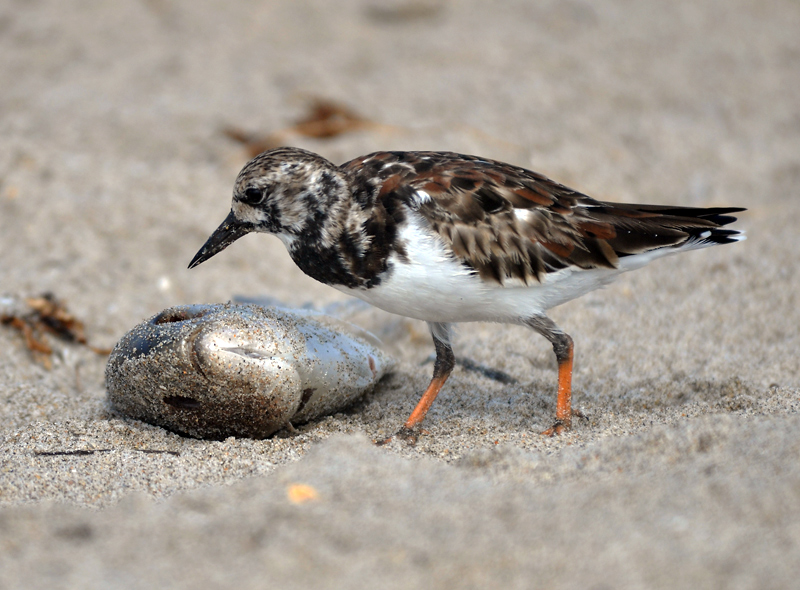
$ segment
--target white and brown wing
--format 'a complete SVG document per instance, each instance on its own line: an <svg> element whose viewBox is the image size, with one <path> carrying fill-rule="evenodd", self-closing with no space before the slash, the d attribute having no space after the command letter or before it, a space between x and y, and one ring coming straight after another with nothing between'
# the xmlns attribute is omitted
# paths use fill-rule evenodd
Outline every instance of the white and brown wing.
<svg viewBox="0 0 800 590"><path fill-rule="evenodd" d="M460 260L474 269L485 280L501 282L514 277L528 283L541 280L545 274L570 266L581 268L617 268L620 258L644 253L657 248L679 247L693 240L699 245L734 241L739 232L720 228L736 219L727 214L743 210L738 208L692 208L600 202L529 170L492 160L446 152L377 152L349 162L342 167L355 180L354 185L364 187L391 212L403 201L425 218Z"/></svg>

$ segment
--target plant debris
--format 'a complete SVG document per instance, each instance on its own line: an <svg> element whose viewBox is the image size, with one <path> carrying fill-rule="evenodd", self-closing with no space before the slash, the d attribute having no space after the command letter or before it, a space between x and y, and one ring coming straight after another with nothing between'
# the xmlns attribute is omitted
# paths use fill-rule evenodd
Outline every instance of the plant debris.
<svg viewBox="0 0 800 590"><path fill-rule="evenodd" d="M312 100L308 114L303 118L296 122L295 126L289 129L299 134L308 137L327 139L362 128L370 124L368 120L362 117L346 106L329 100L316 98Z"/></svg>
<svg viewBox="0 0 800 590"><path fill-rule="evenodd" d="M401 24L414 24L434 19L442 15L445 7L443 2L436 0L412 0L397 2L386 2L382 0L368 5L364 11L365 16L370 20L377 23L390 25Z"/></svg>
<svg viewBox="0 0 800 590"><path fill-rule="evenodd" d="M34 451L32 455L37 456L46 457L65 456L89 456L98 453L112 452L117 449L105 448L101 448L99 449L60 450L58 451ZM171 450L155 449L130 449L131 451L146 454L166 454L177 457L180 457L180 452Z"/></svg>
<svg viewBox="0 0 800 590"><path fill-rule="evenodd" d="M377 124L359 115L352 109L340 103L324 98L314 97L310 101L306 115L287 128L265 135L251 132L235 127L227 127L223 129L223 133L230 138L244 145L249 155L253 157L267 150L286 145L289 138L294 135L319 139L331 139L343 134L367 128L377 127Z"/></svg>
<svg viewBox="0 0 800 590"><path fill-rule="evenodd" d="M45 335L50 334L62 340L83 345L99 355L109 355L111 350L94 347L90 345L87 340L83 323L68 312L64 304L58 300L50 293L46 293L39 296L24 299L25 307L17 305L9 309L7 313L0 313L0 323L13 327L22 333L27 347L32 353L35 359L48 369L52 368L51 357L53 350Z"/></svg>

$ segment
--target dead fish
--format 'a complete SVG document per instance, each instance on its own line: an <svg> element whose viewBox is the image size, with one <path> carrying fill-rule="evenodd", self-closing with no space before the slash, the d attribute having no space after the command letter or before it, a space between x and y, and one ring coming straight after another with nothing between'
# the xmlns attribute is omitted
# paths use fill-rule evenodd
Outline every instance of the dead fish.
<svg viewBox="0 0 800 590"><path fill-rule="evenodd" d="M222 439L230 436L264 438L284 428L341 410L368 392L393 365L393 361L381 348L377 338L350 323L313 312L230 304L180 306L167 309L135 327L120 340L111 353L106 370L106 384L110 403L119 413L183 434L199 438Z"/></svg>

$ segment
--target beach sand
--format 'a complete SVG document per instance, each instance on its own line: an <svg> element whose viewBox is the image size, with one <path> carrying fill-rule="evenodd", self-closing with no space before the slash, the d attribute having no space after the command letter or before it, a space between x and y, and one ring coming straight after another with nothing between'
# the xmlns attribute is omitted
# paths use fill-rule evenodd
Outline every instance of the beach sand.
<svg viewBox="0 0 800 590"><path fill-rule="evenodd" d="M523 327L461 324L453 344L457 355L514 377L508 385L458 366L428 415L418 444L372 445L401 426L430 378L432 346L425 324L373 310L357 311L351 320L379 335L398 362L396 370L353 407L268 440L205 441L186 438L115 414L105 402L104 357L83 346L55 341L48 370L11 326L0 326L0 588L666 588L787 588L800 577L800 246L800 3L788 0L645 2L452 2L425 0L318 2L8 1L0 7L0 305L50 291L85 325L90 344L107 349L141 320L174 305L269 295L289 305L325 306L345 296L302 275L273 236L251 235L191 272L186 264L228 212L233 179L249 156L224 128L267 134L293 126L316 97L342 103L372 123L328 139L284 133L282 139L340 162L379 149L426 149L478 154L526 166L601 200L748 208L734 227L747 231L747 241L662 259L551 313L575 341L574 405L588 417L559 438L541 437L555 413L555 360L547 342Z"/></svg>

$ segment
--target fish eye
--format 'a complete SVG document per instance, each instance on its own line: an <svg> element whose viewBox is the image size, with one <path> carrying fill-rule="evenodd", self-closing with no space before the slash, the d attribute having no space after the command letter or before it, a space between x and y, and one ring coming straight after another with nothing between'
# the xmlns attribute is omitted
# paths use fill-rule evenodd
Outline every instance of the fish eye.
<svg viewBox="0 0 800 590"><path fill-rule="evenodd" d="M264 195L263 190L253 187L249 187L244 191L244 195L240 200L247 204L252 205L259 203L262 199Z"/></svg>

